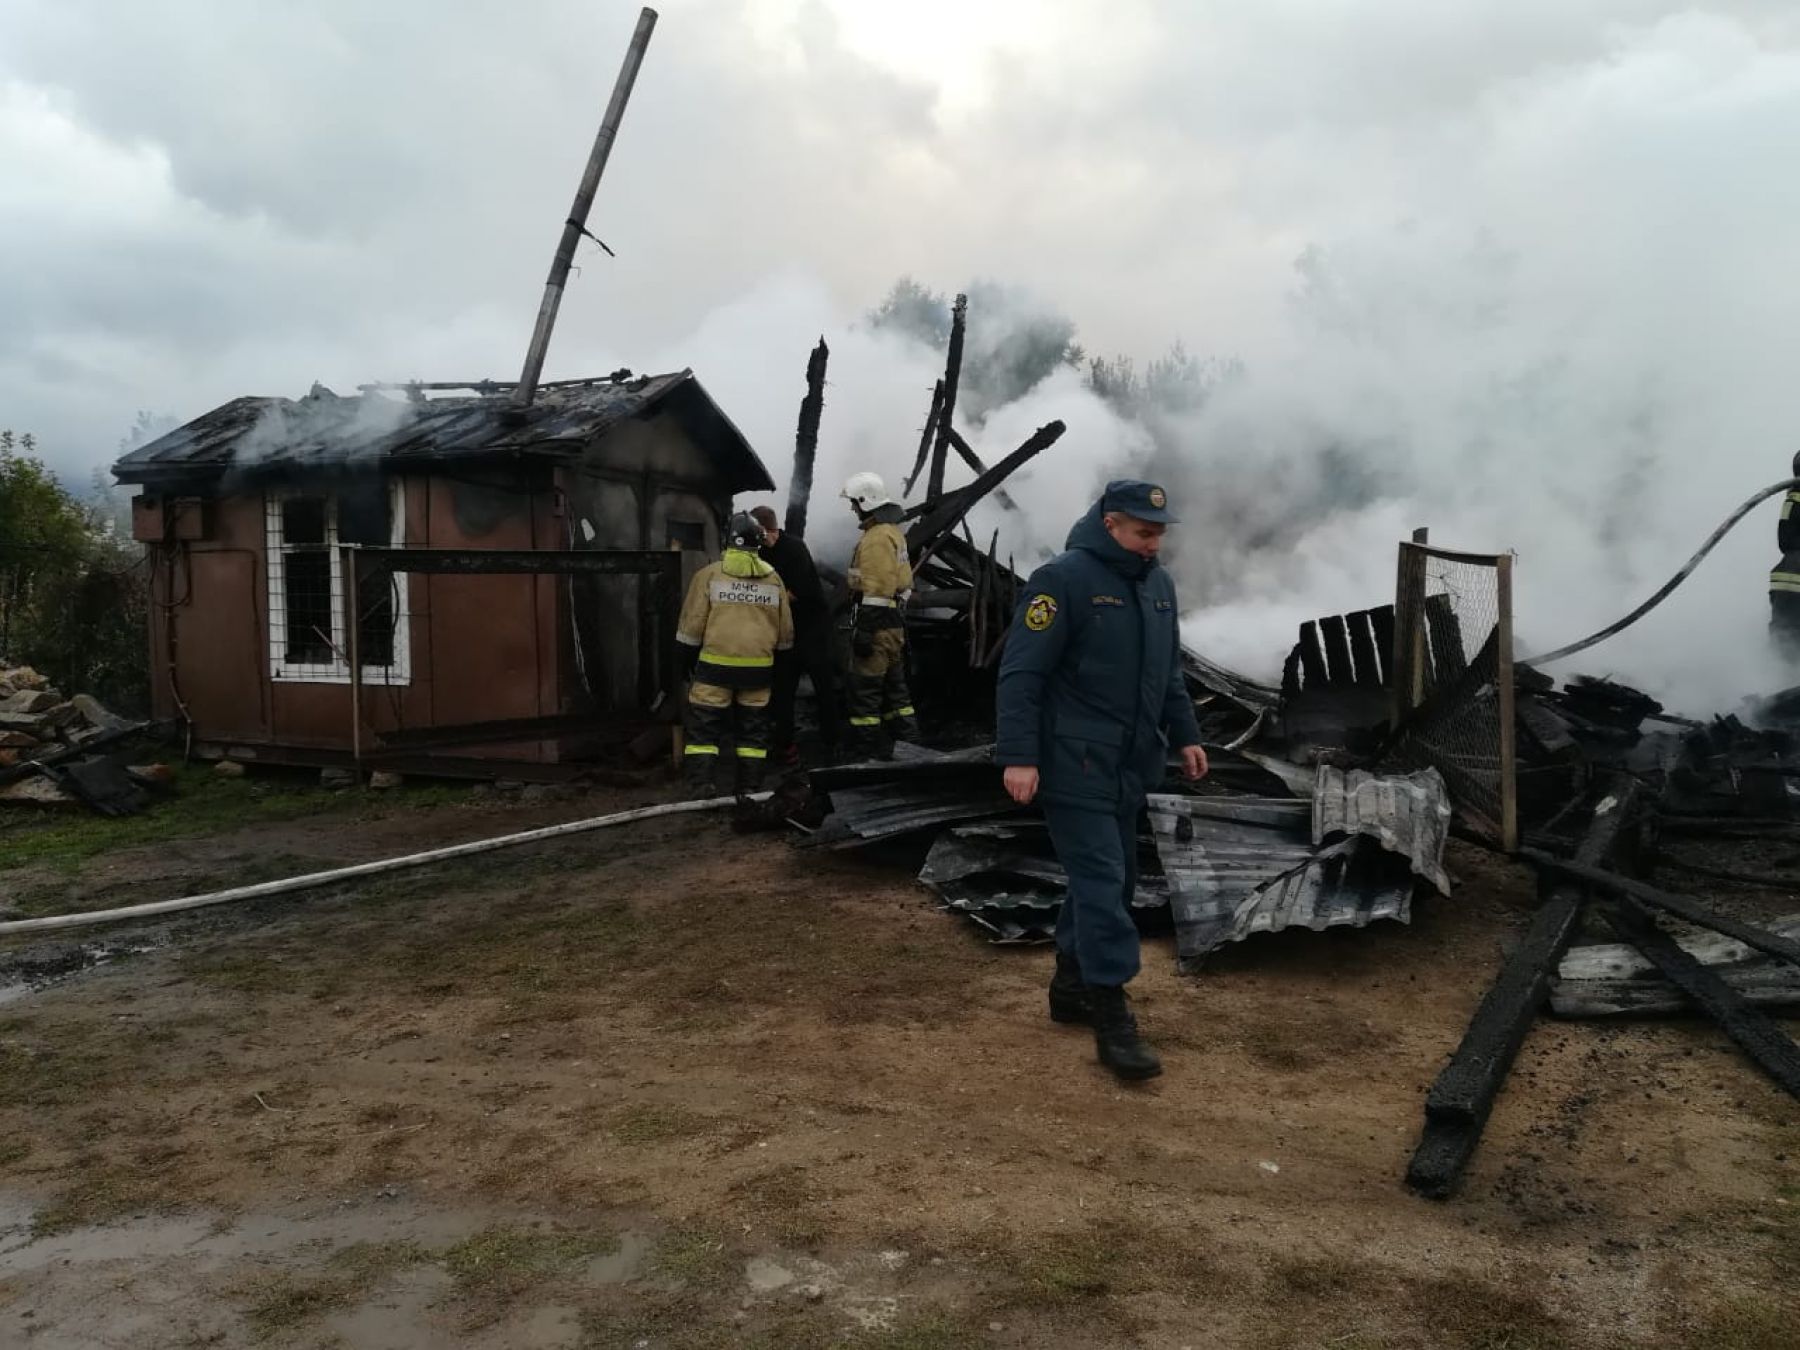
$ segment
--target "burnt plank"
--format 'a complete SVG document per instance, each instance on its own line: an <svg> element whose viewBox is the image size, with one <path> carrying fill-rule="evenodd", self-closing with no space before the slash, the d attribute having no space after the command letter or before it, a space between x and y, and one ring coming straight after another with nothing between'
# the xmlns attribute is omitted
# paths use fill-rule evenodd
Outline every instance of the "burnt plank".
<svg viewBox="0 0 1800 1350"><path fill-rule="evenodd" d="M1384 683L1377 653L1377 642L1368 611L1358 611L1345 616L1352 658L1355 666L1355 682L1360 686L1378 688Z"/></svg>
<svg viewBox="0 0 1800 1350"><path fill-rule="evenodd" d="M1648 911L1631 897L1621 895L1602 914L1621 937L1639 949L1688 999L1714 1019L1738 1047L1790 1095L1800 1099L1800 1048L1773 1020L1659 929Z"/></svg>
<svg viewBox="0 0 1800 1350"><path fill-rule="evenodd" d="M1327 665L1319 643L1318 626L1313 620L1300 624L1297 651L1299 656L1302 678L1302 688L1321 688L1327 683Z"/></svg>
<svg viewBox="0 0 1800 1350"><path fill-rule="evenodd" d="M1407 1171L1407 1185L1431 1198L1445 1198L1454 1190L1475 1148L1519 1049L1548 993L1549 983L1580 922L1585 893L1578 885L1562 884L1553 888L1536 915L1523 941L1506 960L1473 1016L1457 1049L1426 1095L1426 1127ZM1587 861L1603 861L1614 848L1637 795L1635 785L1601 800L1578 852Z"/></svg>
<svg viewBox="0 0 1800 1350"><path fill-rule="evenodd" d="M357 550L359 557L372 565L379 564L396 573L467 574L602 574L623 575L644 574L679 575L680 553L660 550L521 550L364 547Z"/></svg>
<svg viewBox="0 0 1800 1350"><path fill-rule="evenodd" d="M1384 687L1391 682L1392 674L1390 667L1393 657L1396 634L1396 624L1393 605L1388 605L1369 610L1369 617L1374 633L1377 652L1382 674L1381 681Z"/></svg>
<svg viewBox="0 0 1800 1350"><path fill-rule="evenodd" d="M1334 686L1350 687L1356 683L1352 663L1346 620L1342 615L1330 615L1317 620L1326 660L1328 682Z"/></svg>
<svg viewBox="0 0 1800 1350"><path fill-rule="evenodd" d="M1426 597L1424 611L1432 655L1433 679L1434 685L1445 685L1453 682L1465 672L1468 664L1460 621L1447 594L1437 593Z"/></svg>
<svg viewBox="0 0 1800 1350"><path fill-rule="evenodd" d="M1535 866L1562 874L1611 894L1660 909L1696 925L1730 936L1759 951L1800 965L1800 942L1752 924L1726 916L1689 897L1665 891L1591 865L1584 859L1571 862L1529 848L1520 850L1520 856Z"/></svg>

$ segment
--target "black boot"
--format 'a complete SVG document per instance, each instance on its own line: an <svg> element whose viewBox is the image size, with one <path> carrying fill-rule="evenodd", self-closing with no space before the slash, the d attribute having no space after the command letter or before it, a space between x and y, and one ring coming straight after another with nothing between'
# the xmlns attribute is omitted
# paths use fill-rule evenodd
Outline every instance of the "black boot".
<svg viewBox="0 0 1800 1350"><path fill-rule="evenodd" d="M766 759L741 756L737 759L735 791L737 796L741 798L761 790L764 782Z"/></svg>
<svg viewBox="0 0 1800 1350"><path fill-rule="evenodd" d="M688 796L696 799L713 797L716 793L715 777L718 755L686 755L683 769L684 788Z"/></svg>
<svg viewBox="0 0 1800 1350"><path fill-rule="evenodd" d="M1162 1066L1157 1054L1140 1038L1123 987L1090 985L1088 989L1092 1003L1097 1052L1100 1062L1123 1080L1148 1080L1161 1074Z"/></svg>
<svg viewBox="0 0 1800 1350"><path fill-rule="evenodd" d="M1056 954L1055 972L1049 987L1049 1014L1052 1021L1063 1024L1092 1025L1093 1019L1092 1001L1076 960L1059 949Z"/></svg>

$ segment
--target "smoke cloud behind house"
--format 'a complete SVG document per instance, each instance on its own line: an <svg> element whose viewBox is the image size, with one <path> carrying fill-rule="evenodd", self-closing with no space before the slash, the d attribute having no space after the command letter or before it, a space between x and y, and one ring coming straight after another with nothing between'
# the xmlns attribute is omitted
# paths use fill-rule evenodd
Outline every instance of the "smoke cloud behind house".
<svg viewBox="0 0 1800 1350"><path fill-rule="evenodd" d="M1395 541L1420 524L1450 548L1517 551L1519 647L1541 651L1610 621L1655 588L1738 500L1784 475L1799 444L1789 352L1799 322L1800 11L1774 0L1524 0L1347 7L1325 0L1219 3L860 5L844 0L706 0L665 10L591 223L620 256L583 252L545 374L693 368L784 480L807 351L822 333L833 348L811 533L821 552L848 546L851 517L832 494L855 468L900 478L910 465L943 354L860 319L902 272L943 290L985 277L1020 287L1018 307L970 314L972 350L1036 308L1070 316L1088 352L1150 359L1173 342L1239 364L1192 409L1120 412L1065 368L1014 400L971 408L962 428L990 463L1055 416L1069 433L1008 487L1024 515L983 508L976 533L997 527L1022 566L1052 548L1108 475L1142 472L1165 481L1185 519L1172 550L1191 640L1225 663L1272 675L1302 619L1379 602L1392 593ZM634 14L556 0L518 26L430 6L123 4L21 0L0 17L0 309L0 423L31 430L73 477L109 457L139 408L191 417L232 397L382 379L510 377L522 353L548 253ZM1793 678L1771 667L1763 639L1775 507L1749 521L1655 615L1569 667L1631 678L1698 712Z"/></svg>

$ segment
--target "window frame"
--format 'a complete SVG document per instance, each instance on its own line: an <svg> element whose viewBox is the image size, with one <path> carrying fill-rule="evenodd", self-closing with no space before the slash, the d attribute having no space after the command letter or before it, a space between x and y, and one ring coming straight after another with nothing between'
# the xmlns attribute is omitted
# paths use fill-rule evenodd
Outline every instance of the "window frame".
<svg viewBox="0 0 1800 1350"><path fill-rule="evenodd" d="M338 493L285 487L269 489L265 494L265 529L268 615L267 648L271 679L284 683L313 684L351 684L351 674L347 657L347 621L342 549L338 534ZM289 553L320 547L316 545L289 545L284 538L284 502L296 498L322 499L325 503L325 544L330 566L331 660L327 662L288 662L285 658L287 647L286 558ZM397 590L391 666L362 663L361 682L366 685L403 686L411 684L410 603L411 574L396 572ZM390 546L402 548L406 544L405 489L401 478L387 480L390 514Z"/></svg>

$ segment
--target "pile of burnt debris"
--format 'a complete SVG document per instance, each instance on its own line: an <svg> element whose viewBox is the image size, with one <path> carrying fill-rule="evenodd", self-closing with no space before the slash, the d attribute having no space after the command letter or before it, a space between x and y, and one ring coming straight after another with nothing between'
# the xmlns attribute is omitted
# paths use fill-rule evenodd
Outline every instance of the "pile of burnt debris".
<svg viewBox="0 0 1800 1350"><path fill-rule="evenodd" d="M148 805L147 781L139 781L114 753L147 725L115 715L89 694L67 697L50 686L48 679L30 667L0 668L0 806L52 806L80 802L106 814L125 814Z"/></svg>
<svg viewBox="0 0 1800 1350"><path fill-rule="evenodd" d="M1404 715L1392 696L1392 610L1373 610L1304 626L1280 688L1238 676L1188 652L1184 663L1214 771L1192 786L1171 773L1140 818L1135 914L1146 931L1173 931L1179 966L1197 971L1210 951L1257 934L1408 919L1415 893L1452 893L1442 860L1449 835L1516 857L1539 872L1539 906L1520 941L1505 956L1462 1041L1426 1098L1426 1130L1406 1179L1420 1193L1442 1198L1456 1187L1529 1026L1545 1007L1564 1018L1704 1012L1785 1090L1800 1097L1800 1049L1762 1007L1800 1004L1800 913L1770 913L1771 897L1800 892L1800 817L1792 784L1800 775L1800 688L1705 722L1671 715L1650 696L1614 681L1576 676L1561 686L1528 666L1495 663L1494 644L1439 643L1419 679L1424 698ZM929 748L899 745L893 761L819 768L784 806L805 848L870 849L912 868L947 911L964 916L996 943L1050 941L1065 885L1041 812L1011 802L973 719ZM985 681L986 706L1019 577L995 550L945 532L934 554L966 593L936 619L938 651L958 651ZM1511 706L1507 815L1515 834L1504 848L1493 801L1495 708ZM1661 869L1705 882L1707 900L1650 882ZM918 684L943 699L928 646ZM1510 670L1512 699L1495 698L1499 669Z"/></svg>

